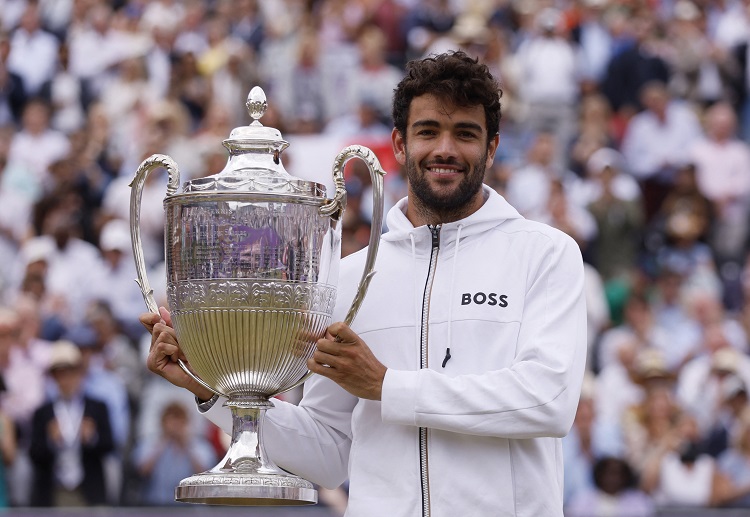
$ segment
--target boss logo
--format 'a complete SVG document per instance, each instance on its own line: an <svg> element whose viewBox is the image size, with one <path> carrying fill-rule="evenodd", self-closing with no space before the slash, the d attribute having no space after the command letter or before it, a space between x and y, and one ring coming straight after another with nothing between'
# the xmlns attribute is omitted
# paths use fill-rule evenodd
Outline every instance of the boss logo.
<svg viewBox="0 0 750 517"><path fill-rule="evenodd" d="M486 304L490 306L508 307L507 295L499 295L495 293L488 293L478 292L474 294L467 293L462 294L461 305L468 305L472 303L479 305Z"/></svg>

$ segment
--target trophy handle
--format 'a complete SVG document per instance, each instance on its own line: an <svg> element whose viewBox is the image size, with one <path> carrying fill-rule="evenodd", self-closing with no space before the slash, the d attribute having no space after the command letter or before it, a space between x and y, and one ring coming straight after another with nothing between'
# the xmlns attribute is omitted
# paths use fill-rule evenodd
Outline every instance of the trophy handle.
<svg viewBox="0 0 750 517"><path fill-rule="evenodd" d="M167 189L167 196L174 195L177 191L179 183L179 172L176 164L168 155L154 154L142 162L129 185L131 189L130 204L130 226L131 240L138 278L136 280L140 288L145 303L149 311L158 314L158 307L153 295L153 291L148 280L143 252L140 225L140 212L143 188L148 177L155 169L162 168L166 169L169 175Z"/></svg>
<svg viewBox="0 0 750 517"><path fill-rule="evenodd" d="M368 167L373 188L373 211L371 223L371 231L364 270L358 286L357 291L344 321L347 325L351 325L363 301L370 282L375 273L374 265L378 250L382 228L384 208L384 180L385 172L374 152L365 146L353 145L347 147L340 152L334 160L333 171L335 190L334 198L320 207L320 214L337 219L341 217L346 205L346 192L344 174L344 168L347 162L354 158L361 158ZM291 386L271 395L271 397L284 393L302 384L311 376L313 372L308 371L303 377Z"/></svg>
<svg viewBox="0 0 750 517"><path fill-rule="evenodd" d="M174 160L163 154L154 154L143 161L138 168L130 185L131 189L130 206L130 227L132 248L135 260L137 275L136 281L140 288L145 304L150 312L159 314L158 306L155 300L152 289L148 280L143 252L140 225L140 211L143 188L148 177L155 169L162 168L167 169L168 175L167 196L172 196L177 192L180 180L178 168ZM180 358L178 363L182 370L202 386L218 395L223 396L194 374Z"/></svg>

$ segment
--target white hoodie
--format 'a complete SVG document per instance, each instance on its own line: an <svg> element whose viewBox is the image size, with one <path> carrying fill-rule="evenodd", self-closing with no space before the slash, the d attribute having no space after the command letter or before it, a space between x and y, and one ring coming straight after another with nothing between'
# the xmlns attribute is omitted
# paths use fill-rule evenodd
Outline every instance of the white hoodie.
<svg viewBox="0 0 750 517"><path fill-rule="evenodd" d="M438 251L429 278L433 240L429 226L414 228L404 214L406 199L389 211L387 222L390 231L383 235L372 282L352 327L387 368L380 401L359 400L329 380L315 375L308 380L300 406L277 401L268 413L262 436L269 456L282 467L320 485L334 487L350 479L348 517L562 516L563 474L561 440L572 424L581 387L586 351L586 325L582 260L576 243L563 232L523 218L499 195L485 186L486 203L479 210L463 220L441 225ZM365 254L360 252L342 260L335 321L344 320L363 269ZM230 433L230 412L218 402L205 414ZM429 321L422 327L423 312Z"/></svg>

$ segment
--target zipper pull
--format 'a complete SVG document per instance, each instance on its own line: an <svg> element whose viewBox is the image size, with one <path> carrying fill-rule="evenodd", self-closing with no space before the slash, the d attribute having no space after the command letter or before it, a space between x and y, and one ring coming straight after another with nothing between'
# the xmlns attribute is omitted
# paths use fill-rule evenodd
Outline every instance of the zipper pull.
<svg viewBox="0 0 750 517"><path fill-rule="evenodd" d="M448 347L446 350L446 354L444 359L442 363L442 367L445 368L448 361L450 360L451 356L450 352L450 348Z"/></svg>
<svg viewBox="0 0 750 517"><path fill-rule="evenodd" d="M440 239L439 240L441 225L428 225L429 228L431 232L432 238L432 248L437 248L439 247Z"/></svg>

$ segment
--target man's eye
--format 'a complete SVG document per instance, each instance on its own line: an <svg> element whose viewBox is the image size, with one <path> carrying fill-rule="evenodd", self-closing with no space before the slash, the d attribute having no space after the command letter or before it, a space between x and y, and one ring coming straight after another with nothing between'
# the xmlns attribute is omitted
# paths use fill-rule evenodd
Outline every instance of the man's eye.
<svg viewBox="0 0 750 517"><path fill-rule="evenodd" d="M477 135L475 133L471 132L460 132L459 135L459 137L467 139L473 139L477 138Z"/></svg>

